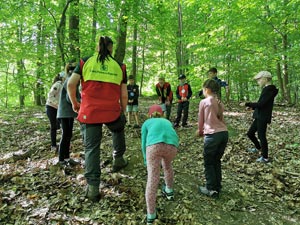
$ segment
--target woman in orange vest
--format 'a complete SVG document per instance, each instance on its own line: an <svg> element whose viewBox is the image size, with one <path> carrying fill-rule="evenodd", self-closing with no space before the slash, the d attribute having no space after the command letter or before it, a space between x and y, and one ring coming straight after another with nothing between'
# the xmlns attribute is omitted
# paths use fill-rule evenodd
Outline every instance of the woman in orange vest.
<svg viewBox="0 0 300 225"><path fill-rule="evenodd" d="M86 193L87 198L95 202L100 200L99 186L100 184L100 147L102 135L102 127L104 123L112 133L113 145L113 172L116 172L123 168L127 165L127 161L123 157L126 150L124 130L126 120L125 113L128 98L127 91L127 79L125 65L121 65L112 57L113 45L113 41L108 36L99 38L98 52L90 57L81 59L68 83L68 90L74 111L78 113L78 119L82 124L83 133L85 145L85 175L88 185ZM76 86L81 82L82 89L81 94L81 102L78 102L75 96Z"/></svg>

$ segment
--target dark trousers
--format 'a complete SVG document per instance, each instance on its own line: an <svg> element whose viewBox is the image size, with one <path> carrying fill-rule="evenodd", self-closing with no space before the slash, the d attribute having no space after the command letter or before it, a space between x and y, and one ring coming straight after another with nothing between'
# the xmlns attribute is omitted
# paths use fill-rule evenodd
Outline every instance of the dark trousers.
<svg viewBox="0 0 300 225"><path fill-rule="evenodd" d="M268 143L266 138L267 122L265 121L255 119L249 129L247 133L247 135L251 141L252 141L255 146L255 148L260 150L261 148L262 155L264 158L268 158ZM255 134L257 131L258 139L256 138ZM259 138L259 142L258 140Z"/></svg>
<svg viewBox="0 0 300 225"><path fill-rule="evenodd" d="M70 144L72 136L73 130L74 118L59 118L60 121L62 129L62 136L60 141L59 150L59 161L63 161L66 159L70 158Z"/></svg>
<svg viewBox="0 0 300 225"><path fill-rule="evenodd" d="M168 104L170 105L166 105L166 119L170 120L171 111L172 105L172 103Z"/></svg>
<svg viewBox="0 0 300 225"><path fill-rule="evenodd" d="M57 130L59 127L59 121L57 119L57 109L51 106L47 105L46 106L46 112L48 119L49 117L50 125L50 129L51 145L52 147L56 147L57 145L57 140L56 138L57 134Z"/></svg>
<svg viewBox="0 0 300 225"><path fill-rule="evenodd" d="M176 116L175 124L179 124L180 121L182 116L182 112L183 112L182 125L183 126L187 125L188 114L189 110L189 101L184 101L186 102L180 102L178 103L177 112L177 118Z"/></svg>
<svg viewBox="0 0 300 225"><path fill-rule="evenodd" d="M103 124L82 124L84 138L85 150L85 177L89 185L98 186L100 183L100 173L101 175L100 166L100 148L102 136L102 128ZM122 157L126 150L125 138L124 129L126 121L126 117L122 114L117 120L111 123L105 124L112 133L113 151L113 157L115 158Z"/></svg>
<svg viewBox="0 0 300 225"><path fill-rule="evenodd" d="M228 133L229 132L225 131L223 132L219 132L214 134L206 135L205 134L204 143L204 150L203 154L204 158L205 175L206 181L206 186L208 190L213 190L220 191L221 189L222 174L221 171L221 159L224 153L228 140Z"/></svg>

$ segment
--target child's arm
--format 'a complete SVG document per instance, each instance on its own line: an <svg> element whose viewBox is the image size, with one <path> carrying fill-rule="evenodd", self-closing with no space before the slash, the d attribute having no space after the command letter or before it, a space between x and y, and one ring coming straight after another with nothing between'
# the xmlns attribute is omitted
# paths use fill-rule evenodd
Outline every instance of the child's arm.
<svg viewBox="0 0 300 225"><path fill-rule="evenodd" d="M248 102L244 105L248 107L249 107L253 109L258 108L263 108L268 102L274 98L274 93L272 91L268 91L265 87L265 90L264 88L258 101L259 102Z"/></svg>
<svg viewBox="0 0 300 225"><path fill-rule="evenodd" d="M144 162L145 167L147 165L146 156L146 143L147 133L147 129L144 123L141 129L141 134L142 132L141 139L141 148L143 156Z"/></svg>
<svg viewBox="0 0 300 225"><path fill-rule="evenodd" d="M187 99L190 99L192 96L192 90L190 85L188 85L188 94Z"/></svg>
<svg viewBox="0 0 300 225"><path fill-rule="evenodd" d="M202 100L199 105L198 120L198 134L199 136L203 136L204 124L204 105Z"/></svg>

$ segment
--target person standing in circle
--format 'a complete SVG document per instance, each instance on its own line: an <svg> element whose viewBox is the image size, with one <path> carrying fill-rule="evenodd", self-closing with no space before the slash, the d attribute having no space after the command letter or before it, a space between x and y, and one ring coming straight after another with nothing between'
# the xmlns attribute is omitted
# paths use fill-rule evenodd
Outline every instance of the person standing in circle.
<svg viewBox="0 0 300 225"><path fill-rule="evenodd" d="M112 39L106 36L100 37L97 52L93 56L80 59L80 62L75 69L68 83L68 90L74 111L78 112L78 120L82 123L82 127L85 145L85 176L87 183L86 197L90 200L96 202L100 200L100 195L99 191L101 170L100 169L100 147L102 136L102 127L104 123L112 133L113 149L113 166L112 171L116 172L127 166L128 163L123 156L126 150L124 129L126 121L125 113L128 99L127 90L127 83L126 68L124 64L120 64L112 57L113 45ZM81 102L77 102L76 95L76 86L81 82L82 89L81 94Z"/></svg>

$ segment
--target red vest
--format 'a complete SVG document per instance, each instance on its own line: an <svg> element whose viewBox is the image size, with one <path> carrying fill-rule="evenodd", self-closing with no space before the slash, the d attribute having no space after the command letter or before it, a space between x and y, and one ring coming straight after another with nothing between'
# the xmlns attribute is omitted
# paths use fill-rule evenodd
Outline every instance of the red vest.
<svg viewBox="0 0 300 225"><path fill-rule="evenodd" d="M169 95L168 97L167 95L167 88L171 85L167 82L165 82L162 88L158 82L156 85L156 86L158 89L160 93L160 97L164 96L165 98L169 97L169 101L172 102L173 97L173 93L171 89Z"/></svg>
<svg viewBox="0 0 300 225"><path fill-rule="evenodd" d="M183 86L178 86L179 91L179 95L182 97L187 97L188 95L188 84L184 84Z"/></svg>
<svg viewBox="0 0 300 225"><path fill-rule="evenodd" d="M109 82L104 82L92 80L88 80L84 81L85 74L82 75L81 84L82 88L81 95L81 104L80 109L78 115L78 120L82 123L88 124L105 123L112 122L116 120L120 116L121 112L120 100L121 92L121 83L117 84ZM121 70L120 65L115 61L112 66L116 67L116 70ZM110 60L114 60L111 57Z"/></svg>

